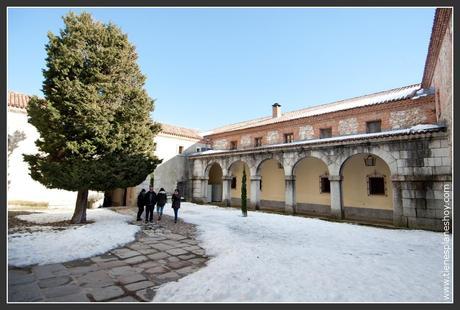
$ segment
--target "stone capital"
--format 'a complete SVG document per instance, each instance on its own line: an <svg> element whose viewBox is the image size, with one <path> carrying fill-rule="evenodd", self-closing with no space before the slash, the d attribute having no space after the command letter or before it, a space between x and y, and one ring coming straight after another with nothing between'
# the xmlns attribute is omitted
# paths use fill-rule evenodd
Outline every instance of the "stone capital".
<svg viewBox="0 0 460 310"><path fill-rule="evenodd" d="M340 175L329 175L328 177L329 181L342 181L343 177Z"/></svg>
<svg viewBox="0 0 460 310"><path fill-rule="evenodd" d="M295 175L286 175L285 177L285 181L295 181L295 177L296 179Z"/></svg>

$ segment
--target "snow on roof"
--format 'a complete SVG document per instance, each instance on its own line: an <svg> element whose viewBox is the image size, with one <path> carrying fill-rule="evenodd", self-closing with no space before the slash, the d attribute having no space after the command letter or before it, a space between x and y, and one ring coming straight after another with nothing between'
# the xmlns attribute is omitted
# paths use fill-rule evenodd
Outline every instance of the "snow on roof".
<svg viewBox="0 0 460 310"><path fill-rule="evenodd" d="M266 149L281 147L301 145L306 145L324 143L330 143L335 142L356 140L377 138L402 135L418 134L422 133L438 131L446 127L434 124L418 124L420 125L413 126L409 128L393 130L375 133L368 133L348 135L334 137L328 138L321 138L306 140L297 141L289 143L283 143L279 144L267 145L260 147L248 149L230 150L211 150L204 152L191 154L191 156L208 155L231 152Z"/></svg>
<svg viewBox="0 0 460 310"><path fill-rule="evenodd" d="M203 138L202 137L197 130L182 127L161 123L162 131L161 130L162 133L172 135L185 137L193 139L201 140Z"/></svg>
<svg viewBox="0 0 460 310"><path fill-rule="evenodd" d="M269 116L220 127L202 134L205 136L237 130L261 126L291 120L319 115L339 111L362 107L377 104L406 99L413 97L420 88L420 84L416 84L388 90L358 97L342 100L331 103L315 106L285 113L281 116L276 118ZM419 96L426 93L423 91Z"/></svg>

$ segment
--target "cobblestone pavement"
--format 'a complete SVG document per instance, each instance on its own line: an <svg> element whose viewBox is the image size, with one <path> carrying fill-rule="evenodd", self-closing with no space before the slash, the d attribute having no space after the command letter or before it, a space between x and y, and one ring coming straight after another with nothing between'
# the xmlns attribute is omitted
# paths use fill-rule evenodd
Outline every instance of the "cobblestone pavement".
<svg viewBox="0 0 460 310"><path fill-rule="evenodd" d="M142 227L142 231L138 234L136 241L98 256L69 262L44 265L37 265L24 268L8 267L8 302L139 302L152 300L158 287L166 282L175 281L203 267L208 259L204 251L190 233L190 228L185 228L170 229L171 218L165 215L161 223L147 224L134 222ZM136 212L128 209L120 212L129 214ZM182 230L185 234L178 234L171 230Z"/></svg>

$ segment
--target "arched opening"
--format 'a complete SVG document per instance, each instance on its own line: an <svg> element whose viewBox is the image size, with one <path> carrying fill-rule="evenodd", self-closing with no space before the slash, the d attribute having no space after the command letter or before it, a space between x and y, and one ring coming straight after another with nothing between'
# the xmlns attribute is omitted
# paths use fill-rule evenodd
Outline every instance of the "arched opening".
<svg viewBox="0 0 460 310"><path fill-rule="evenodd" d="M250 185L251 181L250 168L245 162L241 161L237 161L232 164L229 169L229 174L232 178L231 183L231 188L230 192L231 196L231 205L241 207L241 191L242 185L243 169L246 174L246 180L247 202L248 207L250 203L251 187Z"/></svg>
<svg viewBox="0 0 460 310"><path fill-rule="evenodd" d="M279 211L284 211L285 197L285 176L284 169L281 163L274 159L270 159L261 163L258 170L261 177L260 186L260 209L272 210Z"/></svg>
<svg viewBox="0 0 460 310"><path fill-rule="evenodd" d="M223 175L221 166L217 163L213 163L209 170L208 177L208 184L206 193L207 201L212 202L221 202L222 200L222 175Z"/></svg>
<svg viewBox="0 0 460 310"><path fill-rule="evenodd" d="M293 172L295 176L296 206L296 213L314 215L330 215L330 194L329 173L327 165L320 159L312 157L308 157L299 161L295 166Z"/></svg>
<svg viewBox="0 0 460 310"><path fill-rule="evenodd" d="M341 174L343 178L342 183L343 213L345 219L349 219L392 223L393 219L393 192L390 169L386 162L381 158L372 154L358 154L352 156L345 161L341 169Z"/></svg>

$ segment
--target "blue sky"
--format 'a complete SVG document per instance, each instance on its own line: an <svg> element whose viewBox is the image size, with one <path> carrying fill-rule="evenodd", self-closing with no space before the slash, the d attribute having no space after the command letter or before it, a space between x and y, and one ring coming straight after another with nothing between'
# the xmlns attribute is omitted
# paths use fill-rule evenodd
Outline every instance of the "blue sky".
<svg viewBox="0 0 460 310"><path fill-rule="evenodd" d="M111 21L120 26L137 49L141 70L147 77L146 88L150 96L157 100L153 118L158 121L186 127L207 130L224 125L271 114L271 104L280 102L283 112L421 82L434 14L434 8L364 9L338 8L331 9L307 8L121 8L117 9L21 8L8 8L8 90L41 96L42 70L45 66L45 47L48 30L56 34L63 25L61 17L71 10L78 12L84 10L93 14L95 19L106 22Z"/></svg>

